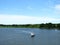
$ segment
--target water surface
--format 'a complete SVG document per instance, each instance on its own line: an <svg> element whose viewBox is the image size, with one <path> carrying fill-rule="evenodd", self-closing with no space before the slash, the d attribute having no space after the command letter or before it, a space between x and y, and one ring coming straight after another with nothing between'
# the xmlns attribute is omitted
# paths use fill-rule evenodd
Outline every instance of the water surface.
<svg viewBox="0 0 60 45"><path fill-rule="evenodd" d="M42 29L32 28L0 28L0 45L60 45L60 31L58 30L51 29L51 30L46 29ZM31 38L30 32L31 32L35 33L35 37Z"/></svg>

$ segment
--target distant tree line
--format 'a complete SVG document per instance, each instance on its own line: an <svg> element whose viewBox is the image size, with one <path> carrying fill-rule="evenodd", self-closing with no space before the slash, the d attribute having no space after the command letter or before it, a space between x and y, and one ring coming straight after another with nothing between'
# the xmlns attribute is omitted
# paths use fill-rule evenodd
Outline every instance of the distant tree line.
<svg viewBox="0 0 60 45"><path fill-rule="evenodd" d="M21 28L37 28L41 25L37 24L25 24L19 25L15 24L9 25L0 24L0 27L10 27Z"/></svg>
<svg viewBox="0 0 60 45"><path fill-rule="evenodd" d="M60 29L60 23L57 24L47 23L44 24L44 23L40 24L27 24L19 25L15 24L9 25L0 24L0 28L3 27L10 27L21 28L39 28L43 29L41 28L52 29Z"/></svg>
<svg viewBox="0 0 60 45"><path fill-rule="evenodd" d="M60 29L60 23L58 24L46 23L47 24L42 23L41 25L40 23L40 28L52 29Z"/></svg>

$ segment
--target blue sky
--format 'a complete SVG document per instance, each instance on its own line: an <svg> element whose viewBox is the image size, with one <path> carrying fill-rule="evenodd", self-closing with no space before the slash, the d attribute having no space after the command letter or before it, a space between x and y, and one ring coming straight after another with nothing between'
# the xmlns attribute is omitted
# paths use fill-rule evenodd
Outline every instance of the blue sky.
<svg viewBox="0 0 60 45"><path fill-rule="evenodd" d="M55 23L60 23L60 0L0 0L0 24L33 24L46 23L50 22Z"/></svg>

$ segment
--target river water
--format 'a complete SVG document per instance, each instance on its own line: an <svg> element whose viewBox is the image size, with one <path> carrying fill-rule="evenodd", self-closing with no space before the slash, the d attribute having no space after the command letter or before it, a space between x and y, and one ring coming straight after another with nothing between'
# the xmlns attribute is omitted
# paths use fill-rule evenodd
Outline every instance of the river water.
<svg viewBox="0 0 60 45"><path fill-rule="evenodd" d="M31 28L0 28L0 45L60 45L60 30L54 29L56 30L52 29L45 29ZM31 33L30 35L31 32L35 34L35 37L31 37Z"/></svg>

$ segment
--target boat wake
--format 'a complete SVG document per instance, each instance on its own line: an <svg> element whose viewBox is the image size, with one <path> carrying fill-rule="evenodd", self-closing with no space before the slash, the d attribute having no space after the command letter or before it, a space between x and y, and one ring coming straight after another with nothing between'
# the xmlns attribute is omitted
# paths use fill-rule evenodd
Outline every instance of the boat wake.
<svg viewBox="0 0 60 45"><path fill-rule="evenodd" d="M28 33L32 36L30 37L33 37L36 35L32 32L24 31L23 31L21 32Z"/></svg>

